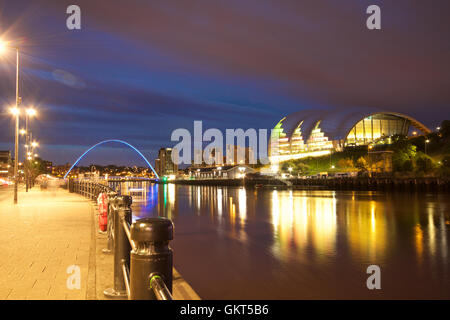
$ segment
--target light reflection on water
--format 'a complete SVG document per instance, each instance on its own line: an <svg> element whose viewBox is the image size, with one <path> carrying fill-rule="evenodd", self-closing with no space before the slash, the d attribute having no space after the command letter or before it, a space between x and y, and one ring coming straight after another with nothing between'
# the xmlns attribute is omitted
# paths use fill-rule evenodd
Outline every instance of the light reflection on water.
<svg viewBox="0 0 450 320"><path fill-rule="evenodd" d="M141 185L141 189L133 183L123 183L120 188L123 194L132 193L134 219L149 216L164 216L173 220L175 225L175 239L172 243L175 253L175 263L183 275L204 298L292 298L425 298L440 297L450 298L448 247L450 224L449 199L447 194L415 194L397 193L386 194L379 192L272 190L199 186L163 185ZM383 279L381 294L370 291L365 287L366 269L371 263L381 266Z"/></svg>

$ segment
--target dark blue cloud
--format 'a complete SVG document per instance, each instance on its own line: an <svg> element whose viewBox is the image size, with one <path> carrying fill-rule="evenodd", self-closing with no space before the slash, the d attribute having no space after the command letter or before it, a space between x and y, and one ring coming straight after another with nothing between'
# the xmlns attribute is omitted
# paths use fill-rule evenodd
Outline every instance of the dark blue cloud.
<svg viewBox="0 0 450 320"><path fill-rule="evenodd" d="M450 6L447 1L434 1L432 6L423 1L401 0L395 2L310 0L296 1L169 1L76 1L82 11L82 30L67 31L65 10L72 2L57 0L18 1L0 4L0 27L4 38L14 39L21 48L21 94L25 105L34 104L40 109L40 117L33 122L33 130L42 142L41 155L58 163L71 162L87 147L103 139L115 138L127 140L154 158L160 146L170 145L171 130L181 127L191 128L193 120L204 120L204 127L233 128L270 128L285 114L306 108L370 106L410 114L433 126L440 121L450 101L449 22L445 15ZM14 101L14 55L10 53L1 58L0 101L5 107ZM368 31L365 27L366 7L375 3L382 7L382 31ZM11 149L12 133L11 120L5 113L0 120L0 144ZM125 152L116 156L119 163L132 162ZM111 154L99 152L96 160L110 160Z"/></svg>

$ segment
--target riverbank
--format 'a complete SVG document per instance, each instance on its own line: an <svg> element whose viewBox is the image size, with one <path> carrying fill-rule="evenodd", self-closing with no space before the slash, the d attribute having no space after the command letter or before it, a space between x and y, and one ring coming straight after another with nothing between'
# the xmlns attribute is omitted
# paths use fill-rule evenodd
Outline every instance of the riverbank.
<svg viewBox="0 0 450 320"><path fill-rule="evenodd" d="M312 179L301 179L297 178L289 179L262 178L242 179L217 179L175 180L170 182L175 184L190 185L217 186L233 186L238 187L243 186L252 188L256 187L284 189L314 189L337 190L382 190L429 191L450 191L450 179L440 178L408 178L376 177L372 178L364 177L356 177L354 178L334 178Z"/></svg>

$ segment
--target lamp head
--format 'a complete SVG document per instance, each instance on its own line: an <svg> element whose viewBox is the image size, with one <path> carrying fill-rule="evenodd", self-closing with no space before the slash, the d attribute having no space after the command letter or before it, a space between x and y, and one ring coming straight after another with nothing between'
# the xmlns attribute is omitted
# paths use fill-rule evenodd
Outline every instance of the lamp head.
<svg viewBox="0 0 450 320"><path fill-rule="evenodd" d="M7 43L3 40L0 39L0 53L2 53L6 50L7 46Z"/></svg>
<svg viewBox="0 0 450 320"><path fill-rule="evenodd" d="M30 116L35 116L37 114L36 110L32 108L28 108L26 111L27 115Z"/></svg>
<svg viewBox="0 0 450 320"><path fill-rule="evenodd" d="M20 114L20 110L16 107L11 107L9 111L10 111L11 114L16 116Z"/></svg>

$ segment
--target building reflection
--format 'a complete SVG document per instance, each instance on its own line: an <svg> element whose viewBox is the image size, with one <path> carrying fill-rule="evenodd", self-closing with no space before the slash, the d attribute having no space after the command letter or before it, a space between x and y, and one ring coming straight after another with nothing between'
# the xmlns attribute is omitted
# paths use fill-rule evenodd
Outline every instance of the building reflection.
<svg viewBox="0 0 450 320"><path fill-rule="evenodd" d="M447 208L438 202L425 202L419 197L407 197L403 194L398 196L372 192L340 192L317 190L312 191L290 190L272 190L218 187L212 186L182 186L171 184L148 184L139 195L139 186L131 184L122 187L122 192L133 193L133 205L139 205L141 211L171 218L177 226L178 214L215 232L224 241L237 240L246 245L266 245L271 254L283 261L302 260L309 263L315 262L324 265L337 261L342 257L351 257L352 261L359 264L376 263L397 259L396 255L404 255L405 259L413 258L418 267L428 264L439 266L444 265L448 267L448 227L450 223Z"/></svg>
<svg viewBox="0 0 450 320"><path fill-rule="evenodd" d="M362 198L356 199L353 195L351 201L342 201L338 207L339 212L345 212L346 218L344 222L347 241L352 253L357 255L365 261L382 261L386 254L387 234L395 233L395 229L392 225L388 225L386 221L387 208L384 206L379 206L377 202L370 198ZM388 226L390 230L387 230Z"/></svg>
<svg viewBox="0 0 450 320"><path fill-rule="evenodd" d="M178 214L178 203L176 187L174 184L159 184L158 201L158 208L157 215L161 217L165 217L172 220L175 219Z"/></svg>
<svg viewBox="0 0 450 320"><path fill-rule="evenodd" d="M272 250L276 254L282 257L288 257L293 249L299 252L305 252L306 247L312 248L318 257L322 257L335 251L336 239L336 200L332 192L328 196L316 197L312 197L308 196L307 192L281 191L274 190L272 193L272 207L271 205L274 244Z"/></svg>

